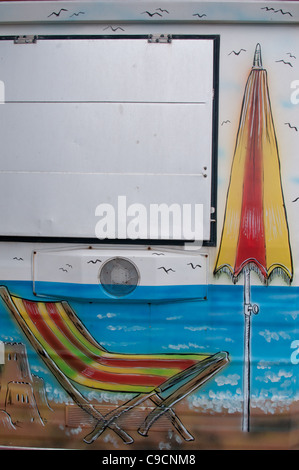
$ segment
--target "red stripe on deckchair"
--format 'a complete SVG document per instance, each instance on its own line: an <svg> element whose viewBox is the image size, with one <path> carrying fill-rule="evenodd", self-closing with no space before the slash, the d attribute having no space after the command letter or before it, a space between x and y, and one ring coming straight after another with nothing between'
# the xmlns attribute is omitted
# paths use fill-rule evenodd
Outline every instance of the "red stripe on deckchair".
<svg viewBox="0 0 299 470"><path fill-rule="evenodd" d="M56 325L66 337L70 341L81 351L87 356L101 364L113 367L121 367L123 368L130 367L148 368L146 367L184 370L198 362L198 361L190 359L173 359L169 358L165 359L131 359L127 357L117 358L109 357L105 356L106 352L99 347L99 355L94 354L83 345L73 334L62 319L55 303L47 302L45 305L49 315Z"/></svg>
<svg viewBox="0 0 299 470"><path fill-rule="evenodd" d="M148 375L138 375L122 373L117 373L105 372L91 367L87 365L79 358L70 352L58 339L43 319L37 307L36 303L25 300L23 300L23 304L30 318L38 330L40 334L49 345L57 354L62 359L66 362L71 369L85 377L90 378L96 381L125 385L130 385L151 386L155 387L166 381L167 377Z"/></svg>

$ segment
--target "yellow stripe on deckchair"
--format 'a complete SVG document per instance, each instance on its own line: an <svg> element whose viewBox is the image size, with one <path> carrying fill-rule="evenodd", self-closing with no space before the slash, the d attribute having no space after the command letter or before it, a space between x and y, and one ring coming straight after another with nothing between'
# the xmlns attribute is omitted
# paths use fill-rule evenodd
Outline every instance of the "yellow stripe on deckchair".
<svg viewBox="0 0 299 470"><path fill-rule="evenodd" d="M97 380L93 380L74 371L56 352L47 342L40 333L30 318L24 306L21 298L10 296L26 324L28 328L32 333L51 359L67 377L80 385L100 390L115 391L148 393L152 391L154 387L150 386L119 384L106 382L102 382Z"/></svg>
<svg viewBox="0 0 299 470"><path fill-rule="evenodd" d="M121 374L136 375L154 375L158 376L169 377L181 371L181 369L177 368L172 369L160 367L161 368L143 367L121 367L106 365L96 361L89 357L82 351L75 346L62 332L51 318L44 302L38 302L37 306L43 319L49 328L60 341L62 345L76 357L78 358L89 367L101 371ZM124 359L125 355L120 357Z"/></svg>
<svg viewBox="0 0 299 470"><path fill-rule="evenodd" d="M27 326L29 330L40 344L44 350L48 353L49 356L57 365L69 378L74 379L75 374L72 368L68 366L68 364L59 357L54 349L53 350L47 342L39 332L35 325L30 318L24 306L21 298L10 296Z"/></svg>
<svg viewBox="0 0 299 470"><path fill-rule="evenodd" d="M63 320L71 331L74 336L92 353L100 356L105 358L126 359L126 357L131 360L148 360L149 358L155 360L172 359L176 360L185 359L190 360L194 360L198 361L200 355L201 360L208 358L211 354L187 354L189 353L179 354L168 353L160 354L130 354L112 353L106 350L99 344L98 348L88 340L74 324L67 314L64 308L62 303L58 302L55 304ZM77 319L78 323L83 330L84 328L81 322Z"/></svg>

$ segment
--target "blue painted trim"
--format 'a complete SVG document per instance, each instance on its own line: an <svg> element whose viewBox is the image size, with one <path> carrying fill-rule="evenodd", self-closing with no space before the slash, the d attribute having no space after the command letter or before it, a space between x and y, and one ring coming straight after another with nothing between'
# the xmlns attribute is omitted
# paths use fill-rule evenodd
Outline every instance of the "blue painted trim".
<svg viewBox="0 0 299 470"><path fill-rule="evenodd" d="M124 296L113 296L107 293L101 284L96 285L84 284L58 283L38 281L34 283L33 289L36 296L60 298L68 300L103 301L109 302L113 301L120 302L118 301L129 302L135 301L144 302L157 302L197 300L207 300L207 285L186 285L164 286L137 286L134 291Z"/></svg>

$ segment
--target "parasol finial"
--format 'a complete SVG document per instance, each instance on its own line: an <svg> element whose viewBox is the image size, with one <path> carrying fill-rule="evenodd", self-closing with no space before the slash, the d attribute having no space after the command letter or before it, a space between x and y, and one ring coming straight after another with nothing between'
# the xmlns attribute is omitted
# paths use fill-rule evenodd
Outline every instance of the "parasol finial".
<svg viewBox="0 0 299 470"><path fill-rule="evenodd" d="M254 55L253 66L253 67L258 68L262 68L262 64L261 49L261 45L258 43L257 43Z"/></svg>

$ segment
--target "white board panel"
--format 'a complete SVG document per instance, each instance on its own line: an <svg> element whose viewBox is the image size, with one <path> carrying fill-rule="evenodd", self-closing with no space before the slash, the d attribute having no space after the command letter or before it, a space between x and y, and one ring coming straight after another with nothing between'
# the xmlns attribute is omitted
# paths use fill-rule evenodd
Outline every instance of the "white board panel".
<svg viewBox="0 0 299 470"><path fill-rule="evenodd" d="M170 44L149 44L146 39L61 40L38 40L36 44L18 45L8 41L0 41L0 56L1 62L0 79L5 83L5 103L0 106L0 139L1 143L0 186L0 235L93 238L97 221L95 210L99 204L112 204L117 212L119 197L125 197L127 205L142 204L148 212L151 204L203 205L204 240L210 238L210 225L212 158L213 54L213 40L175 40ZM116 225L114 238L131 238L125 234ZM147 227L139 232L139 238L149 238Z"/></svg>
<svg viewBox="0 0 299 470"><path fill-rule="evenodd" d="M199 202L210 189L209 181L199 175L183 175L179 178L175 175L123 175L119 177L112 175L29 172L7 173L1 172L0 177L0 193L1 235L10 236L34 236L95 238L96 223L100 220L95 214L96 207L101 204L110 204L115 210L115 236L109 238L134 238L147 239L160 237L149 237L149 225L140 228L139 237L129 237L121 230L123 223L118 225L118 214L122 215L127 225L133 219L133 215L128 215L128 208L134 204L143 205L149 218L151 206L164 204L170 208L172 204L189 204L196 194ZM209 236L209 228L210 214L207 210L203 213L204 240ZM122 197L126 198L126 205L122 204ZM162 239L169 239L165 235ZM155 229L151 226L153 234Z"/></svg>
<svg viewBox="0 0 299 470"><path fill-rule="evenodd" d="M4 82L6 91L6 101L119 101L206 102L212 95L213 42L209 40L174 40L169 44L148 43L146 39L102 39L44 40L40 39L36 44L15 44L11 41L1 41L0 50L0 61L1 65L0 80Z"/></svg>
<svg viewBox="0 0 299 470"><path fill-rule="evenodd" d="M11 103L0 106L1 138L1 148L9 151L9 158L3 158L0 171L24 171L102 173L139 173L170 174L203 173L203 166L207 167L210 175L211 141L207 136L211 128L212 105L180 104L144 104L60 103Z"/></svg>

